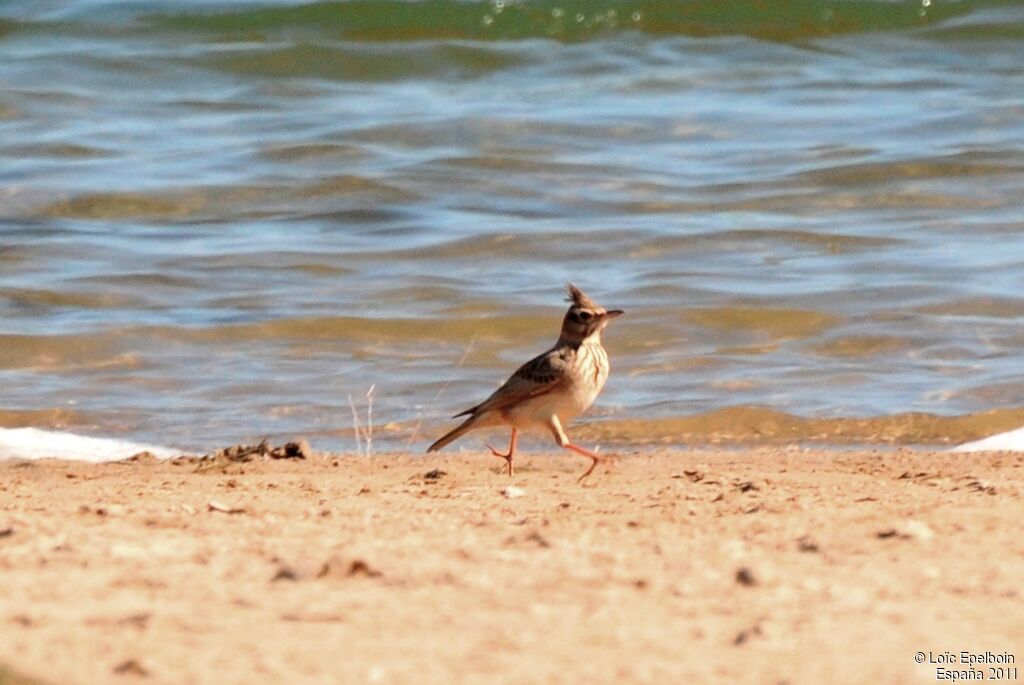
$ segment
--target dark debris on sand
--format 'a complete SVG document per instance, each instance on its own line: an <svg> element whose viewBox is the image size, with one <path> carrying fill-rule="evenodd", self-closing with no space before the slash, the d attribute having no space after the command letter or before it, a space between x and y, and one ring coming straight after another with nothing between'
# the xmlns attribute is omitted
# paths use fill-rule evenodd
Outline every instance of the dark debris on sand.
<svg viewBox="0 0 1024 685"><path fill-rule="evenodd" d="M149 673L136 659L128 659L114 666L112 670L115 674L124 675L131 675L145 677L149 675Z"/></svg>
<svg viewBox="0 0 1024 685"><path fill-rule="evenodd" d="M216 450L200 458L199 462L228 463L242 463L260 459L310 459L316 455L306 440L302 439L276 446L270 444L269 440L264 440L255 445L237 444Z"/></svg>
<svg viewBox="0 0 1024 685"><path fill-rule="evenodd" d="M250 461L257 457L268 457L274 459L303 459L310 458L314 455L307 441L288 442L279 446L272 446L267 439L256 445L247 445L239 444L218 450L208 456L214 459L224 459L241 462Z"/></svg>
<svg viewBox="0 0 1024 685"><path fill-rule="evenodd" d="M428 482L436 482L448 474L444 471L439 469L434 469L424 474L423 479Z"/></svg>

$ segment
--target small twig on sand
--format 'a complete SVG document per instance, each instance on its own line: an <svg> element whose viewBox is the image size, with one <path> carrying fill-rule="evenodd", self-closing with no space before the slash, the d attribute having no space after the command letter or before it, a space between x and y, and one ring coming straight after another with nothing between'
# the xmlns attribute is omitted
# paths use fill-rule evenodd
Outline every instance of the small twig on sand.
<svg viewBox="0 0 1024 685"><path fill-rule="evenodd" d="M366 443L366 456L370 455L372 451L373 429L373 392L376 384L372 384L366 394L367 401L366 420L366 431L364 436Z"/></svg>
<svg viewBox="0 0 1024 685"><path fill-rule="evenodd" d="M372 451L373 429L373 392L375 388L375 384L370 386L366 394L367 404L365 426L361 422L359 415L351 394L347 395L352 415L353 429L357 445L357 452L363 456L367 457L371 455Z"/></svg>
<svg viewBox="0 0 1024 685"><path fill-rule="evenodd" d="M350 393L348 399L352 414L353 430L357 445L357 452L363 455L363 451L361 437L361 432L358 414L351 395Z"/></svg>

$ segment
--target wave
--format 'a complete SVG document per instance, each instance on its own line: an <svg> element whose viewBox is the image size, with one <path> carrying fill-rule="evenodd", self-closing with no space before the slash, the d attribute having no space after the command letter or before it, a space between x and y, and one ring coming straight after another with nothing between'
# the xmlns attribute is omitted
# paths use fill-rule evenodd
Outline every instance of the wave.
<svg viewBox="0 0 1024 685"><path fill-rule="evenodd" d="M67 460L95 462L114 461L122 460L143 452L149 452L158 458L165 459L179 456L183 452L169 447L145 444L116 439L91 437L65 432L46 430L30 427L7 429L0 428L0 459L28 459L57 458Z"/></svg>
<svg viewBox="0 0 1024 685"><path fill-rule="evenodd" d="M158 24L191 29L246 32L272 30L280 27L307 28L349 39L380 41L441 39L508 40L539 38L583 40L626 29L655 35L706 36L741 34L777 40L793 40L836 34L903 29L926 26L969 11L978 3L960 2L936 2L926 6L919 1L885 2L874 0L762 0L756 3L713 0L545 0L468 2L463 0L352 0L319 2L285 7L262 7L155 19Z"/></svg>
<svg viewBox="0 0 1024 685"><path fill-rule="evenodd" d="M765 407L753 406L734 406L697 415L649 419L616 419L591 423L577 429L576 433L589 439L622 444L788 444L815 443L837 445L911 445L921 446L958 445L1024 426L1024 408L1001 409L956 416L943 416L920 412L909 412L873 417L802 417ZM1010 447L990 446L979 449L1014 449ZM1016 431L1018 443L1024 436L1024 431Z"/></svg>
<svg viewBox="0 0 1024 685"><path fill-rule="evenodd" d="M34 21L107 22L119 20L160 30L188 30L257 38L280 29L351 40L376 41L443 40L518 40L543 38L570 41L588 40L621 31L634 31L654 35L704 37L708 36L743 35L781 41L795 41L833 35L930 27L979 9L1006 4L997 0L922 1L918 0L761 0L757 2L723 2L719 0L329 0L306 3L276 2L213 2L196 11L197 3L166 0L153 3L80 2L69 0L60 11L11 10L0 26L0 31L13 31L21 24Z"/></svg>
<svg viewBox="0 0 1024 685"><path fill-rule="evenodd" d="M1000 451L1024 451L1024 428L1019 428L1014 430L1001 433L982 439L959 445L952 451L961 452Z"/></svg>

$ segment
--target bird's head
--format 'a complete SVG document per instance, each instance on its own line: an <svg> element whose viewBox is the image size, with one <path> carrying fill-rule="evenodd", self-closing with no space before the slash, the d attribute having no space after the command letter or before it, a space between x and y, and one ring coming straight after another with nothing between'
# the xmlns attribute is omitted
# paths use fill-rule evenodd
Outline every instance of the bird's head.
<svg viewBox="0 0 1024 685"><path fill-rule="evenodd" d="M568 288L571 305L564 318L560 337L565 342L572 344L578 344L592 337L600 338L600 334L611 320L623 314L622 310L607 310L593 301L579 288L569 282Z"/></svg>

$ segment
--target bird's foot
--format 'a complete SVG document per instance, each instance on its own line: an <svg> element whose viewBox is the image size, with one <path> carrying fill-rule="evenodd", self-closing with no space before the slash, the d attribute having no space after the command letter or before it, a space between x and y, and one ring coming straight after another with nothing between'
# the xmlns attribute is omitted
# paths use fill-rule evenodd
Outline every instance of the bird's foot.
<svg viewBox="0 0 1024 685"><path fill-rule="evenodd" d="M619 459L618 455L607 454L603 455L593 454L587 454L592 460L592 462L588 469L577 479L577 482L581 483L591 475L599 463L606 466L611 465L615 465L619 463Z"/></svg>
<svg viewBox="0 0 1024 685"><path fill-rule="evenodd" d="M576 480L581 483L593 473L598 463L613 463L617 461L615 455L601 455L591 450L569 443L562 446L592 460L589 468Z"/></svg>
<svg viewBox="0 0 1024 685"><path fill-rule="evenodd" d="M504 459L507 464L507 472L510 477L514 475L513 462L513 454L510 449L510 453L502 453L488 443L485 444L494 456Z"/></svg>
<svg viewBox="0 0 1024 685"><path fill-rule="evenodd" d="M583 483L592 473L595 469L598 463L605 460L604 459L595 455L588 455L592 460L592 462L588 469L577 479L577 483Z"/></svg>

